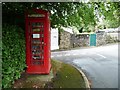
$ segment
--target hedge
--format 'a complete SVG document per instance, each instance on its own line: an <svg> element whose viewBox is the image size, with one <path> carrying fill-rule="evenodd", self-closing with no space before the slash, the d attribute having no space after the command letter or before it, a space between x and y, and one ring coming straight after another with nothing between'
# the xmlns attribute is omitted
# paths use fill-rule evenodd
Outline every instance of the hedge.
<svg viewBox="0 0 120 90"><path fill-rule="evenodd" d="M24 31L20 28L16 26L12 26L5 24L4 26L3 24L2 33L2 87L4 88L8 88L12 87L12 85L16 79L20 78L21 72L23 72L24 68L26 67L25 60L25 40Z"/></svg>

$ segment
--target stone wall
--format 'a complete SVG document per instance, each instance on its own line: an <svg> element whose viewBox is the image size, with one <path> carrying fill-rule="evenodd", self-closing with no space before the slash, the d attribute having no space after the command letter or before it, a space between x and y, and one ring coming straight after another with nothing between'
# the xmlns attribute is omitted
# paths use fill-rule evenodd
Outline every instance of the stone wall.
<svg viewBox="0 0 120 90"><path fill-rule="evenodd" d="M71 34L65 31L64 31L60 33L60 43L59 48L62 49L69 49L79 47L89 47L90 45L90 41L89 43L90 39L89 41L90 37L90 34L82 34L74 35L76 34ZM110 35L109 35L106 33L102 34L104 33L97 33L96 36L96 46L106 45L107 44L116 42L120 41L117 39L119 38L113 37Z"/></svg>
<svg viewBox="0 0 120 90"><path fill-rule="evenodd" d="M120 38L119 35L120 37L120 32L118 33L107 33L107 35L108 37L112 38L113 41L116 42L120 42ZM109 42L109 38L108 39Z"/></svg>
<svg viewBox="0 0 120 90"><path fill-rule="evenodd" d="M60 32L60 39L59 43L60 41L59 48L62 49L68 49L78 47L82 47L89 46L89 34L81 34L77 35L69 33L65 31L61 31L63 32Z"/></svg>
<svg viewBox="0 0 120 90"><path fill-rule="evenodd" d="M119 41L118 38L111 35L107 33L101 34L103 33L97 33L97 38L96 36L97 40L96 38L97 44L96 42L97 46L106 45L104 44L114 43Z"/></svg>
<svg viewBox="0 0 120 90"><path fill-rule="evenodd" d="M62 31L61 33L60 31L59 40L60 38L59 43L59 48L62 49L67 49L71 48L71 34L65 31Z"/></svg>
<svg viewBox="0 0 120 90"><path fill-rule="evenodd" d="M105 45L106 43L106 35L102 33L97 33L96 36L96 46Z"/></svg>
<svg viewBox="0 0 120 90"><path fill-rule="evenodd" d="M84 34L74 35L74 33L71 37L71 44L73 48L78 47L82 47L89 46L89 34Z"/></svg>

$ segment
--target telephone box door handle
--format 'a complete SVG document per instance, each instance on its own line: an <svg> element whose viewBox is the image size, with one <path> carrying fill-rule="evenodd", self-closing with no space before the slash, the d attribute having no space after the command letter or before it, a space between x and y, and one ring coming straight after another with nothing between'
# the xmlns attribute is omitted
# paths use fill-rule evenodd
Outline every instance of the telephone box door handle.
<svg viewBox="0 0 120 90"><path fill-rule="evenodd" d="M44 43L44 46L46 46L46 43Z"/></svg>

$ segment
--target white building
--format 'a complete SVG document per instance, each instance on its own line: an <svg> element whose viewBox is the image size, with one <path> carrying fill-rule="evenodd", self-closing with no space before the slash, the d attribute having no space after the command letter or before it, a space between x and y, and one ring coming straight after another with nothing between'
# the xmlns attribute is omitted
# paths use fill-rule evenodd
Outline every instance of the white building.
<svg viewBox="0 0 120 90"><path fill-rule="evenodd" d="M52 27L51 30L51 50L55 50L60 48L59 47L58 43L59 45L58 40L59 39L58 36L59 38L58 32L58 28L53 29Z"/></svg>

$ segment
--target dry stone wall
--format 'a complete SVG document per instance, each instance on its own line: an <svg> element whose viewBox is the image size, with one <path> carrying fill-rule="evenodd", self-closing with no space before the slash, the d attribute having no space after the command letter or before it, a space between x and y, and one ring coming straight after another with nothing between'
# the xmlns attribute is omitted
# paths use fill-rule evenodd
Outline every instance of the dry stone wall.
<svg viewBox="0 0 120 90"><path fill-rule="evenodd" d="M89 47L90 45L90 41L89 43L90 39L90 34L79 34L77 35L69 33L65 31L61 32L60 33L60 43L59 48L62 49L69 49L79 47ZM106 45L107 44L111 43L118 42L118 38L113 37L105 33L96 33L96 46Z"/></svg>
<svg viewBox="0 0 120 90"><path fill-rule="evenodd" d="M106 35L101 33L97 33L96 36L96 42L97 46L105 45L106 43Z"/></svg>
<svg viewBox="0 0 120 90"><path fill-rule="evenodd" d="M60 38L60 43L59 48L62 49L67 49L71 48L71 34L65 31L61 31L63 32L60 32L60 36L59 40Z"/></svg>
<svg viewBox="0 0 120 90"><path fill-rule="evenodd" d="M103 33L97 33L97 39L96 37L97 45L97 46L106 45L104 44L114 43L119 41L117 37L114 37L110 35L107 33L101 34Z"/></svg>
<svg viewBox="0 0 120 90"><path fill-rule="evenodd" d="M75 35L73 34L71 38L72 38L71 41L72 43L71 44L73 48L78 47L82 47L89 46L89 34L83 34Z"/></svg>

